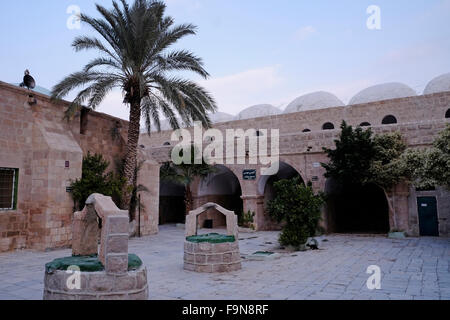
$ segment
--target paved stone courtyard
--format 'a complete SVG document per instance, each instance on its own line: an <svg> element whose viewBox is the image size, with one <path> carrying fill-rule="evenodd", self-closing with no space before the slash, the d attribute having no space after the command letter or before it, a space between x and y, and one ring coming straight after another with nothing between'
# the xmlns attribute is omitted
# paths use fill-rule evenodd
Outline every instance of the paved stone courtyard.
<svg viewBox="0 0 450 320"><path fill-rule="evenodd" d="M321 250L292 253L280 251L277 244L278 232L261 232L249 234L240 234L241 253L248 254L258 251L272 251L281 252L279 259L264 261L243 261L243 270L227 274L199 274L183 270L183 243L184 231L174 226L162 226L159 235L130 240L130 252L138 254L146 264L149 274L150 299L179 299L190 300L209 299L213 300L244 299L254 300L275 299L290 299L294 300L315 299L436 299L450 300L450 238L412 238L405 240L393 240L380 236L334 235L320 237ZM55 258L71 255L71 250L59 250L45 253L28 251L0 254L0 300L33 299L42 299L44 268L44 264ZM365 272L370 265L378 265L382 271L381 290L367 290L366 282L370 275Z"/></svg>

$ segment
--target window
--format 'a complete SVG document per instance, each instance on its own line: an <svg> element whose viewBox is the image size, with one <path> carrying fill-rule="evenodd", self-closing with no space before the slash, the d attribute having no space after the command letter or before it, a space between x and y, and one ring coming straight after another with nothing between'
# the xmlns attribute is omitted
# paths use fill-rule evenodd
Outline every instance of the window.
<svg viewBox="0 0 450 320"><path fill-rule="evenodd" d="M384 117L382 121L383 126L384 125L395 124L397 123L397 119L392 115L387 115L389 116Z"/></svg>
<svg viewBox="0 0 450 320"><path fill-rule="evenodd" d="M449 108L446 112L445 117L446 118L450 118L450 110Z"/></svg>
<svg viewBox="0 0 450 320"><path fill-rule="evenodd" d="M324 124L322 128L324 130L334 130L335 128L333 124L329 122L328 122Z"/></svg>
<svg viewBox="0 0 450 320"><path fill-rule="evenodd" d="M18 172L18 169L4 168L0 168L0 210L12 210L16 209L17 201Z"/></svg>
<svg viewBox="0 0 450 320"><path fill-rule="evenodd" d="M263 132L258 130L257 132L256 130L256 136L259 137L264 136Z"/></svg>
<svg viewBox="0 0 450 320"><path fill-rule="evenodd" d="M171 146L171 143L170 142L166 142L162 145L165 146Z"/></svg>
<svg viewBox="0 0 450 320"><path fill-rule="evenodd" d="M88 114L90 110L91 109L84 108L81 110L80 121L80 134L85 135L87 131L88 121Z"/></svg>
<svg viewBox="0 0 450 320"><path fill-rule="evenodd" d="M309 129L305 129L301 132L306 133L307 133L312 131Z"/></svg>
<svg viewBox="0 0 450 320"><path fill-rule="evenodd" d="M371 126L371 124L367 122L364 122L360 124L360 127L367 127Z"/></svg>

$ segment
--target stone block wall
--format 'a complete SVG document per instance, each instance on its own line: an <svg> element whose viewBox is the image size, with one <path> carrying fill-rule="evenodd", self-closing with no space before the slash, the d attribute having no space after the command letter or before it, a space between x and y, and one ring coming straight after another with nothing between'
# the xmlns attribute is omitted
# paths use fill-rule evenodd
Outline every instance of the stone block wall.
<svg viewBox="0 0 450 320"><path fill-rule="evenodd" d="M238 241L225 243L194 243L186 241L185 243L184 268L185 270L203 273L230 272L240 270L241 268L241 260Z"/></svg>
<svg viewBox="0 0 450 320"><path fill-rule="evenodd" d="M43 250L50 248L70 247L72 235L71 226L74 210L74 204L70 193L66 189L72 181L81 177L82 159L88 152L101 154L111 163L109 170L117 170L116 164L122 158L126 144L128 124L126 121L93 111L77 113L71 121L63 120L69 102L51 102L48 96L33 92L37 102L34 106L28 104L28 91L19 87L0 82L0 167L19 169L19 179L17 206L16 210L0 211L0 252L28 248ZM158 221L142 213L142 234L148 234L157 232ZM158 203L152 201L160 195L155 191L149 196L146 208L154 214L158 214ZM143 180L143 184L152 188L156 178L159 182L159 165L157 177L150 168L149 181Z"/></svg>
<svg viewBox="0 0 450 320"><path fill-rule="evenodd" d="M82 272L79 274L81 287L78 289L69 289L67 285L68 278L74 276L74 274L59 270L52 273L46 273L44 281L45 290L44 291L44 300L148 300L148 294L147 271L145 267L142 267L135 271L131 271L123 275L113 275L102 272Z"/></svg>

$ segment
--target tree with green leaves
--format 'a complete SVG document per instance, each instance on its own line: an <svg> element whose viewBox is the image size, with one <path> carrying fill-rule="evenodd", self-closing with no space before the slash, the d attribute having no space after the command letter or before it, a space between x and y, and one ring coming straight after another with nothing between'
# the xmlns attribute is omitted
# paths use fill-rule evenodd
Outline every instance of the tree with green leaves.
<svg viewBox="0 0 450 320"><path fill-rule="evenodd" d="M113 88L120 88L124 94L124 103L129 106L130 112L127 144L124 162L124 175L126 179L126 186L123 190L124 195L123 208L129 210L131 201L137 158L137 149L140 132L141 117L144 117L149 135L153 123L159 131L161 114L167 118L173 129L181 127L176 115L180 116L184 124L189 125L194 121L201 121L205 127L210 126L210 120L207 114L217 109L214 99L207 91L192 81L173 76L171 72L191 71L205 78L209 76L200 58L185 50L168 51L170 47L183 37L196 34L196 27L191 24L174 25L174 20L165 14L166 6L163 2L151 0L135 0L131 7L125 0L119 2L113 1L113 8L109 10L97 4L96 7L102 18L94 18L81 14L80 19L95 30L100 38L93 36L84 36L76 38L72 44L76 51L95 49L101 54L86 65L82 71L71 74L55 86L52 91L52 99L61 99L74 89L82 88L67 110L67 117L71 118L82 105L95 109Z"/></svg>
<svg viewBox="0 0 450 320"><path fill-rule="evenodd" d="M445 129L441 132L434 142L432 148L408 150L404 157L406 165L412 176L416 185L416 186L425 188L435 186L443 186L450 190L450 125L447 125Z"/></svg>
<svg viewBox="0 0 450 320"><path fill-rule="evenodd" d="M89 153L83 158L82 169L82 177L71 183L72 193L75 204L75 208L78 210L82 210L88 197L94 193L99 193L107 196L111 196L116 204L120 206L121 198L121 191L125 183L125 180L111 172L105 172L109 166L109 162L103 158L103 156L99 154L92 155Z"/></svg>
<svg viewBox="0 0 450 320"><path fill-rule="evenodd" d="M373 183L384 190L388 190L403 180L410 181L410 174L403 157L406 149L406 143L404 142L400 133L390 133L374 136L371 129L363 129L359 127L355 129L344 121L341 126L342 131L338 140L335 140L336 148L332 149L323 148L331 162L322 165L326 170L325 177L334 179L339 182L345 187L357 187Z"/></svg>
<svg viewBox="0 0 450 320"><path fill-rule="evenodd" d="M205 178L210 174L215 172L216 170L200 153L202 152L193 145L190 145L190 155L188 163L183 162L179 164L175 164L172 162L165 162L161 168L161 173L160 177L161 181L168 181L185 186L185 198L186 216L192 209L193 203L191 185L195 178ZM182 159L184 154L188 148L184 148L177 146L170 153L170 155L177 153ZM201 163L195 165L195 159L199 158L202 159Z"/></svg>
<svg viewBox="0 0 450 320"><path fill-rule="evenodd" d="M274 183L275 194L275 198L268 203L267 209L272 218L279 222L284 222L283 229L279 239L280 244L287 246L290 245L298 248L306 243L309 237L315 236L321 216L321 209L324 203L324 199L322 194L315 194L311 186L305 186L299 177L295 177L297 178L281 180Z"/></svg>
<svg viewBox="0 0 450 320"><path fill-rule="evenodd" d="M343 121L339 138L335 141L336 149L323 149L330 159L329 163L323 163L322 166L326 169L325 178L333 178L344 185L360 184L361 182L370 180L370 175L369 171L376 153L375 146L372 137L372 132L370 129L364 130L360 127L354 129Z"/></svg>

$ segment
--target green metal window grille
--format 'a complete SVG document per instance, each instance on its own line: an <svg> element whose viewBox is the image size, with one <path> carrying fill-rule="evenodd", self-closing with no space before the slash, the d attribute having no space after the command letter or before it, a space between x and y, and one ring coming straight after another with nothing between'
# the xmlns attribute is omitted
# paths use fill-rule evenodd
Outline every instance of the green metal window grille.
<svg viewBox="0 0 450 320"><path fill-rule="evenodd" d="M4 168L0 168L0 210L16 210L17 200L18 178L18 169Z"/></svg>

